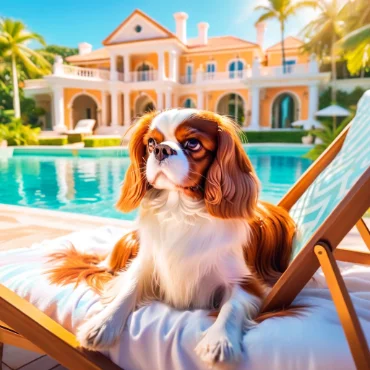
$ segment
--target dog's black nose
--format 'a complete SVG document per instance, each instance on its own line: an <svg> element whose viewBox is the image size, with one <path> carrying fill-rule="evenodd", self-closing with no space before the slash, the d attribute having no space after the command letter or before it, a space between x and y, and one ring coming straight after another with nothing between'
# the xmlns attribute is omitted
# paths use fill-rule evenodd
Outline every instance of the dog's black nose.
<svg viewBox="0 0 370 370"><path fill-rule="evenodd" d="M172 155L176 155L178 153L168 145L164 144L158 144L154 149L154 153L155 157L158 161L162 161Z"/></svg>

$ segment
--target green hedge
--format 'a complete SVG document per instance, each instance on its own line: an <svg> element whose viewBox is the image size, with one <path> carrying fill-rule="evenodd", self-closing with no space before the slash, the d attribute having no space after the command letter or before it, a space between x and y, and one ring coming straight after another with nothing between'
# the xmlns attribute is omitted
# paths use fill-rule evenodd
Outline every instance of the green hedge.
<svg viewBox="0 0 370 370"><path fill-rule="evenodd" d="M240 134L241 139L243 143L302 143L302 137L307 135L307 131L303 130L297 130L287 131L245 131Z"/></svg>
<svg viewBox="0 0 370 370"><path fill-rule="evenodd" d="M68 140L67 137L42 137L38 139L39 145L49 145L60 146L68 144Z"/></svg>
<svg viewBox="0 0 370 370"><path fill-rule="evenodd" d="M109 137L105 138L99 137L101 138L88 137L90 138L84 138L84 141L85 147L105 147L116 146L120 146L121 144L122 139L120 137L114 138Z"/></svg>

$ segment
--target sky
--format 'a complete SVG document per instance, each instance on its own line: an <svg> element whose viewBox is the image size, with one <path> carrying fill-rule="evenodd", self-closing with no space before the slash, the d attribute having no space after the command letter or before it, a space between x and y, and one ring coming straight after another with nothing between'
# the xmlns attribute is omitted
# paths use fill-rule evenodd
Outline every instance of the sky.
<svg viewBox="0 0 370 370"><path fill-rule="evenodd" d="M49 0L0 0L0 16L22 20L27 25L29 29L42 35L48 44L54 44L72 47L77 47L79 42L87 42L92 44L94 49L101 47L101 43L134 9L139 8L171 31L175 32L175 24L173 13L181 11L188 13L187 33L189 38L197 36L197 23L204 21L210 23L209 36L233 35L254 42L256 41L256 33L254 24L259 14L252 9L263 0L142 0ZM303 10L296 16L288 21L286 34L296 36L305 24L315 16L314 10ZM280 32L278 22L269 20L266 30L264 48L280 41Z"/></svg>

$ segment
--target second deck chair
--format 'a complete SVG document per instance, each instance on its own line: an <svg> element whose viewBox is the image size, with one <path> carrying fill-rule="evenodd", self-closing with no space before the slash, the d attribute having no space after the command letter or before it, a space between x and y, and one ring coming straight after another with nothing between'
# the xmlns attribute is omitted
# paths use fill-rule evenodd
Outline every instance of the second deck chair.
<svg viewBox="0 0 370 370"><path fill-rule="evenodd" d="M334 253L336 248L345 235L357 224L363 238L370 249L370 234L361 218L370 206L370 91L361 99L355 119L308 170L282 200L279 205L290 211L299 228L291 264L274 287L264 303L263 310L268 311L288 306L311 278L321 264L353 355L357 368L362 370L370 369L369 350L349 295L345 287L334 258L335 256L355 262L366 262L370 265L370 259L367 255L348 251ZM21 347L47 353L69 369L117 369L119 368L103 356L80 349L74 336L35 307L8 289L0 285L0 319L3 323L0 329L0 342L7 343Z"/></svg>

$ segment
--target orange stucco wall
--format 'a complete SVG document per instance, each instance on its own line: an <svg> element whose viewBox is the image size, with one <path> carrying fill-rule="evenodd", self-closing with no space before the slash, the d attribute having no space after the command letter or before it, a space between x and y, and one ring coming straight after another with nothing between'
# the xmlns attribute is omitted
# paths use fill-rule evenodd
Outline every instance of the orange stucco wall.
<svg viewBox="0 0 370 370"><path fill-rule="evenodd" d="M264 94L261 94L260 107L260 125L266 127L270 127L272 120L272 106L274 101L276 97L285 92L291 92L298 100L298 104L299 110L298 115L298 119L303 119L303 120L308 118L308 105L309 101L308 96L308 86L298 86L296 87L288 87L270 88L266 88Z"/></svg>
<svg viewBox="0 0 370 370"><path fill-rule="evenodd" d="M304 54L299 51L299 49L290 49L292 50L287 50L285 51L285 55L286 59L292 58L296 58L297 62L295 63L300 64L308 63L309 61L309 56L308 54ZM278 66L282 65L282 55L281 51L276 51L272 52L267 52L267 58L268 66Z"/></svg>
<svg viewBox="0 0 370 370"><path fill-rule="evenodd" d="M65 125L66 125L68 129L72 129L71 115L71 111L72 107L71 104L74 97L78 94L85 92L89 95L94 96L95 98L99 103L99 104L101 108L102 96L102 95L100 91L96 90L85 89L71 88L65 88L64 91L64 107Z"/></svg>
<svg viewBox="0 0 370 370"><path fill-rule="evenodd" d="M158 55L155 53L147 53L149 54L131 55L130 58L130 70L132 71L136 71L139 65L143 63L143 62L147 62L148 64L152 65L154 70L158 70Z"/></svg>
<svg viewBox="0 0 370 370"><path fill-rule="evenodd" d="M206 69L206 63L212 61L216 62L216 72L223 72L227 71L227 66L230 61L239 57L239 59L243 61L251 66L253 61L253 50L247 51L237 51L227 52L218 54L216 53L202 54L196 55L190 54L180 55L180 64L179 68L181 76L186 74L186 67L187 63L192 63L194 72L195 74L202 64L204 72Z"/></svg>

